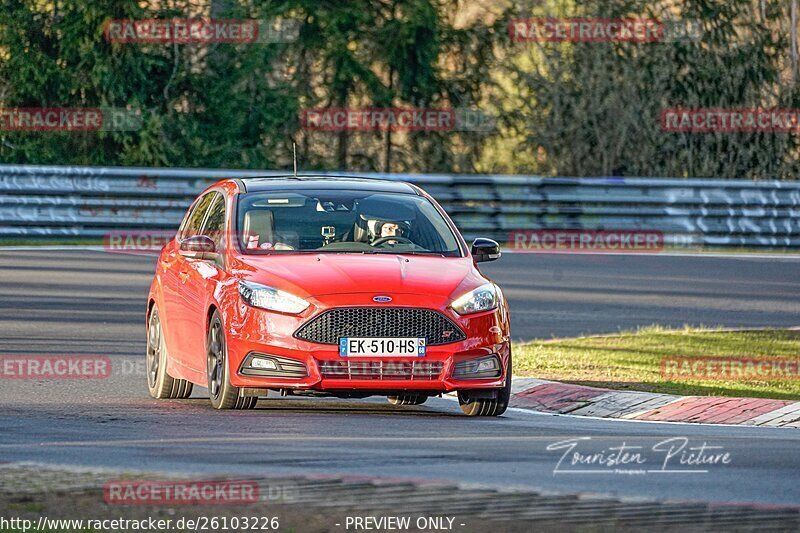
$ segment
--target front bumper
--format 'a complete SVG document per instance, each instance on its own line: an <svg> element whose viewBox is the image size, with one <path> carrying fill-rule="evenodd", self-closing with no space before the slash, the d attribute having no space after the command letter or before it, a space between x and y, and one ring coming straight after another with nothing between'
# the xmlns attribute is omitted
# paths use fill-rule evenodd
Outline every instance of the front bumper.
<svg viewBox="0 0 800 533"><path fill-rule="evenodd" d="M371 294L356 295L350 294L314 300L311 307L299 315L287 315L251 308L240 302L233 320L228 320L228 357L232 385L242 388L263 389L292 389L326 391L423 391L431 394L470 389L495 389L505 385L507 364L510 353L507 318L503 309L462 317L423 295L393 295L392 307L411 307L437 310L453 320L467 334L464 340L447 344L429 346L424 357L340 357L337 345L319 344L297 339L293 335L296 330L320 313L333 307L376 307ZM242 370L243 363L256 353L305 364L306 376L285 377L258 375ZM493 355L500 359L500 375L492 378L466 379L454 377L455 365L461 361Z"/></svg>

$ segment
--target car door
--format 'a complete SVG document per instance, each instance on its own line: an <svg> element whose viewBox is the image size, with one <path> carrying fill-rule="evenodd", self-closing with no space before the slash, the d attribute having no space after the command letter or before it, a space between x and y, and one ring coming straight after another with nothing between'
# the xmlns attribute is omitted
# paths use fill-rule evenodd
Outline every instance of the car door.
<svg viewBox="0 0 800 533"><path fill-rule="evenodd" d="M180 242L188 237L199 235L211 205L215 198L214 193L207 193L196 200L190 209L181 225L174 241L168 245L161 257L159 266L162 270L162 282L164 307L161 311L165 318L162 322L170 357L173 362L185 366L194 367L189 364L188 355L190 351L187 337L192 320L184 305L186 286L189 279L188 263L187 258L179 252Z"/></svg>
<svg viewBox="0 0 800 533"><path fill-rule="evenodd" d="M217 285L223 276L222 262L225 255L221 253L212 258L183 256L183 262L179 274L181 281L180 304L182 309L184 329L181 342L183 347L185 364L193 370L206 372L206 331L207 311ZM224 232L226 215L225 196L219 192L212 192L213 198L200 230L199 234L209 236L215 243L216 251L224 251Z"/></svg>

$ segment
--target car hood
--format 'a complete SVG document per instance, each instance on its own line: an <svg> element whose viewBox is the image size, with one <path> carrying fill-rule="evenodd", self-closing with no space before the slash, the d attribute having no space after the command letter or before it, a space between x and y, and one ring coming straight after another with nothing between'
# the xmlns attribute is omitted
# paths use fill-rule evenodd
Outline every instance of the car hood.
<svg viewBox="0 0 800 533"><path fill-rule="evenodd" d="M413 255L373 254L306 254L247 256L241 258L241 278L286 290L302 297L352 293L401 294L420 294L445 297L450 296L462 283L476 286L485 282L470 258L450 258Z"/></svg>

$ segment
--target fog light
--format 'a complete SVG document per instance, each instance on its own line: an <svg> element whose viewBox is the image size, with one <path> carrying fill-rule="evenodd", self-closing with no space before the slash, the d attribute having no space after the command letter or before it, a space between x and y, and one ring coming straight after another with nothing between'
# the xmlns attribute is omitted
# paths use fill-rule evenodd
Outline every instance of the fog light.
<svg viewBox="0 0 800 533"><path fill-rule="evenodd" d="M240 375L263 377L292 378L302 379L308 376L306 365L303 361L266 353L254 352L250 352L242 362L239 371Z"/></svg>
<svg viewBox="0 0 800 533"><path fill-rule="evenodd" d="M454 377L464 379L475 379L499 377L501 375L499 358L495 355L485 357L477 358L456 363L453 374Z"/></svg>
<svg viewBox="0 0 800 533"><path fill-rule="evenodd" d="M255 369L272 370L277 370L276 362L270 359L260 358L253 358L250 364L251 367Z"/></svg>
<svg viewBox="0 0 800 533"><path fill-rule="evenodd" d="M475 369L476 373L493 370L497 370L499 367L496 358L492 357L484 360L479 360Z"/></svg>

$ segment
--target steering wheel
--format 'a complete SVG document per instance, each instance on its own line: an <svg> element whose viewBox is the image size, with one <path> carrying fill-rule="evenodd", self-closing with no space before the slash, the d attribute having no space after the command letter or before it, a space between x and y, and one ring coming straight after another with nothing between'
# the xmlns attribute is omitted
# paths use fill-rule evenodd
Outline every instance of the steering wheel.
<svg viewBox="0 0 800 533"><path fill-rule="evenodd" d="M414 244L414 242L407 238L400 236L388 236L382 237L377 239L370 244L374 247L379 246L392 240L397 241L398 244L402 243L405 244Z"/></svg>

